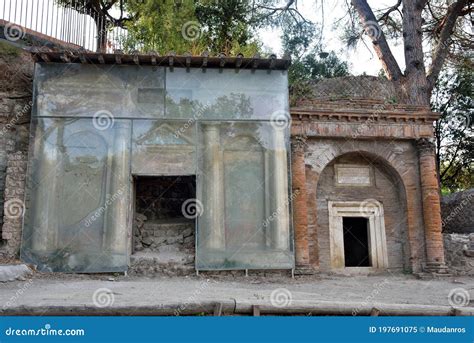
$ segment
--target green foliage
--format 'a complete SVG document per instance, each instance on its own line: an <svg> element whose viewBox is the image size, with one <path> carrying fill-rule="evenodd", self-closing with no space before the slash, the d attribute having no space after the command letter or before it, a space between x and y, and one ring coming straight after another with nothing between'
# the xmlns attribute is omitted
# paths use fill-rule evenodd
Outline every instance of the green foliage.
<svg viewBox="0 0 474 343"><path fill-rule="evenodd" d="M130 34L125 43L127 50L137 49L147 51L155 51L165 55L171 51L181 54L188 52L196 56L206 50L213 54L224 53L228 55L234 55L241 53L245 56L251 56L259 51L261 45L252 33L253 18L248 10L249 1L235 0L222 1L208 0L195 1L191 0L178 1L174 0L130 0L126 2L126 10L136 19L125 24Z"/></svg>
<svg viewBox="0 0 474 343"><path fill-rule="evenodd" d="M442 73L433 92L432 101L432 109L441 113L441 118L436 124L435 130L437 141L437 153L441 184L444 194L474 187L474 132L473 128L474 120L474 100L473 95L474 73L469 64L460 66Z"/></svg>
<svg viewBox="0 0 474 343"><path fill-rule="evenodd" d="M203 37L210 51L224 53L228 55L235 55L239 53L244 53L244 55L252 55L259 51L260 43L254 37L252 29L255 25L253 13L249 11L251 5L249 0L229 0L223 1L208 0L197 2L195 14L197 18L205 29Z"/></svg>
<svg viewBox="0 0 474 343"><path fill-rule="evenodd" d="M200 54L206 47L200 39L201 31L201 27L195 15L195 6L194 1L187 0L180 2L173 0L149 0L145 1L135 0L131 0L127 2L127 11L134 14L137 19L126 24L129 34L128 38L125 42L126 50L133 50L139 47L139 50L148 51L154 51L163 54L173 51L179 54L190 52L194 54Z"/></svg>
<svg viewBox="0 0 474 343"><path fill-rule="evenodd" d="M289 81L291 85L297 82L311 80L319 80L325 78L331 78L349 75L347 63L340 60L335 53L332 51L326 54L320 54L312 53L298 60L294 61L289 71Z"/></svg>
<svg viewBox="0 0 474 343"><path fill-rule="evenodd" d="M348 66L346 62L340 60L334 52L322 52L319 46L314 45L318 31L315 25L306 21L285 20L283 28L282 43L286 55L292 58L292 64L289 69L290 101L293 104L298 99L308 94L310 92L308 81L317 81L326 78L345 76L349 75Z"/></svg>

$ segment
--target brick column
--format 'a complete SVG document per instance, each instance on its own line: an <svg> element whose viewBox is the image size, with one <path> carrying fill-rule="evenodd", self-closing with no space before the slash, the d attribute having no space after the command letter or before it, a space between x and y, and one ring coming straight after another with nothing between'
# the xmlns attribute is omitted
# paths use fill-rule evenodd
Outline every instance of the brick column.
<svg viewBox="0 0 474 343"><path fill-rule="evenodd" d="M427 256L426 267L426 271L433 272L445 271L444 256L444 249L443 245L441 212L440 203L439 186L436 167L435 152L435 147L433 143L427 139L421 139L417 141L417 146L419 153L420 172L421 184L423 212L425 235L426 252Z"/></svg>
<svg viewBox="0 0 474 343"><path fill-rule="evenodd" d="M292 188L293 210L293 218L295 237L295 244L296 266L299 267L309 267L308 229L307 191L306 188L305 163L305 155L306 137L302 136L297 136L292 138Z"/></svg>

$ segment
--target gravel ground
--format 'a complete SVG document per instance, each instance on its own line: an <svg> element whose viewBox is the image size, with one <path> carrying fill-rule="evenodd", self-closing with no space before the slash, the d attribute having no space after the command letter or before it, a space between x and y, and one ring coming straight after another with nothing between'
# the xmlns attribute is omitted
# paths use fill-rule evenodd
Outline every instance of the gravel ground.
<svg viewBox="0 0 474 343"><path fill-rule="evenodd" d="M0 284L0 306L4 309L26 306L39 309L51 307L92 306L101 301L112 307L166 306L166 304L214 301L231 301L258 304L270 304L272 291L279 293L282 301L291 301L301 303L322 301L379 304L452 305L447 297L453 289L463 289L474 301L474 277L453 277L425 280L409 275L346 276L303 276L292 279L288 277L212 277L208 276L139 278L105 275L89 275L37 274L23 281L15 281ZM462 306L474 306L474 302L469 301Z"/></svg>

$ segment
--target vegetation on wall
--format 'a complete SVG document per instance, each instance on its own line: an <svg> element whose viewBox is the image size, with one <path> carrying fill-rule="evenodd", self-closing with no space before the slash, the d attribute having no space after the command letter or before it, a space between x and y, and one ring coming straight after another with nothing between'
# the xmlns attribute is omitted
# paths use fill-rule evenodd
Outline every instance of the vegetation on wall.
<svg viewBox="0 0 474 343"><path fill-rule="evenodd" d="M449 69L443 72L434 89L432 99L432 109L441 113L441 119L436 122L435 131L437 143L437 159L440 179L443 193L448 193L466 189L474 188L474 101L473 93L474 81L474 72L470 67L461 65L453 69Z"/></svg>

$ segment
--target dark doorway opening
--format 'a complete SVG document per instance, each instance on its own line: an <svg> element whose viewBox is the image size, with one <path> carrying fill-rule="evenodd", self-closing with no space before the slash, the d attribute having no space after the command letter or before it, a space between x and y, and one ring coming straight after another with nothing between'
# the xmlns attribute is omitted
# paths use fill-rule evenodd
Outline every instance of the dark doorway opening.
<svg viewBox="0 0 474 343"><path fill-rule="evenodd" d="M152 177L148 176L135 178L135 211L146 216L148 220L175 220L186 219L182 211L182 205L187 199L196 199L196 179L193 174L188 176L164 176Z"/></svg>
<svg viewBox="0 0 474 343"><path fill-rule="evenodd" d="M168 274L186 274L186 270L193 270L195 251L195 219L183 210L183 205L196 200L196 179L194 175L188 176L160 176L156 177L144 176L134 178L134 190L135 198L132 249L132 269L144 261L153 262L153 271Z"/></svg>
<svg viewBox="0 0 474 343"><path fill-rule="evenodd" d="M344 244L345 266L348 267L367 267L371 266L369 251L369 231L368 218L360 217L343 217L343 230Z"/></svg>

